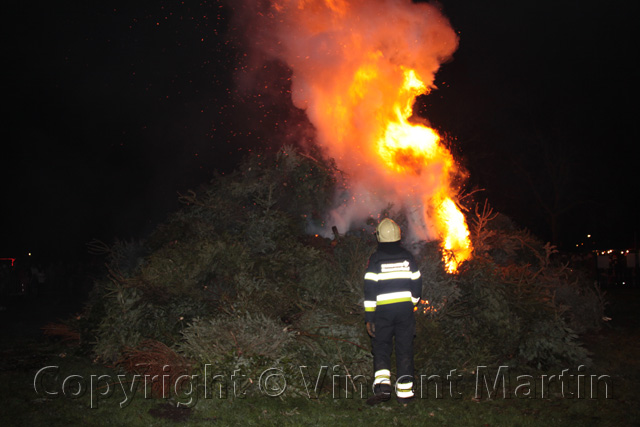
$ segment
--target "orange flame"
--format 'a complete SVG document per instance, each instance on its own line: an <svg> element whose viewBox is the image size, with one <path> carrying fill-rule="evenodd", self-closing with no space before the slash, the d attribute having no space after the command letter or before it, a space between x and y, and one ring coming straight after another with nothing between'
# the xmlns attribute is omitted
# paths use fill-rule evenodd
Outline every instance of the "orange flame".
<svg viewBox="0 0 640 427"><path fill-rule="evenodd" d="M415 97L420 91L425 91L426 87L413 70L404 70L404 83L399 92L399 101L393 106L397 119L388 122L383 136L377 143L379 155L385 167L400 175L411 174L420 175L422 168L430 163L439 163L442 167L444 175L448 176L455 165L453 158L450 152L440 144L440 137L434 129L418 124L411 124L407 121L412 113L412 104ZM442 247L445 252L444 261L448 273L455 273L460 263L470 258L472 250L465 218L451 198L446 195L450 190L448 182L443 175L442 186L436 195L426 202L435 208L433 219L442 239Z"/></svg>
<svg viewBox="0 0 640 427"><path fill-rule="evenodd" d="M469 231L464 217L453 200L445 196L440 196L436 198L437 205L435 217L437 222L442 230L443 238L442 247L445 252L444 259L446 268L449 273L455 273L462 262L471 258L472 248L469 236Z"/></svg>
<svg viewBox="0 0 640 427"><path fill-rule="evenodd" d="M292 100L297 107L304 109L317 131L317 139L348 178L348 194L339 197L328 221L345 230L371 216L376 216L391 203L405 211L409 224L405 239L412 241L440 239L446 256L444 260L448 271L455 272L460 262L470 257L471 247L464 217L454 202L456 193L451 184L452 175L460 172L451 154L443 145L436 131L412 118L412 109L416 96L429 92L440 63L451 56L457 47L457 37L447 20L435 6L406 0L280 0L272 3L268 13L259 7L260 1L254 4L254 17L259 20L257 45L266 53L286 62L292 70Z"/></svg>

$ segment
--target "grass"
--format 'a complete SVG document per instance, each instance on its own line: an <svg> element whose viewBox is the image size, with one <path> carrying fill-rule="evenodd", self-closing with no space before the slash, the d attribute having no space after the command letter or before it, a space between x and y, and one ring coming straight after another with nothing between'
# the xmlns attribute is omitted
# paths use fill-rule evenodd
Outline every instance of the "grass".
<svg viewBox="0 0 640 427"><path fill-rule="evenodd" d="M479 400L475 395L475 377L468 372L459 388L463 394L458 398L452 398L445 389L443 398L437 398L431 393L405 407L392 400L371 408L360 398L332 398L330 390L321 392L316 400L288 391L281 397L270 397L260 392L256 385L252 386L253 393L245 398L233 398L233 391L224 399L212 396L204 397L202 385L196 389L198 398L190 407L177 407L178 402L187 402L189 397L183 394L169 399L145 397L142 386L134 396L124 394L118 380L119 371L96 364L70 347L35 336L13 336L11 340L2 339L0 364L0 393L3 403L0 419L3 425L145 425L275 425L383 425L519 426L578 425L620 426L637 424L640 419L639 400L635 394L635 386L639 381L640 329L636 317L640 304L637 300L638 290L609 290L611 304L607 314L614 319L601 331L583 338L586 345L593 353L594 365L580 372L585 375L607 375L611 376L612 396L605 398L603 388L599 390L598 398L563 398L559 383L552 384L549 392L543 399L538 386L536 398L488 398L485 392ZM65 392L72 395L80 383L84 388L78 397L62 395L62 383L71 375L77 375L65 382ZM110 392L107 396L91 396L89 390L92 377L96 393ZM34 379L38 371L48 366L58 367L42 370L37 383L40 393L34 390ZM518 385L513 374L510 390ZM577 367L569 367L571 374L578 374ZM577 381L568 383L575 393ZM560 371L534 373L552 375Z"/></svg>

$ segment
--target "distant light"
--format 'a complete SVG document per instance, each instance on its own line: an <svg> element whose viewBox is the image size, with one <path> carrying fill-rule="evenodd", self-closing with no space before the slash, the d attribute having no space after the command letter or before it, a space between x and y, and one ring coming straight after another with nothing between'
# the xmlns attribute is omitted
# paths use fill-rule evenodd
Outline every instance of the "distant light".
<svg viewBox="0 0 640 427"><path fill-rule="evenodd" d="M591 238L591 235L589 234L587 234L587 238Z"/></svg>
<svg viewBox="0 0 640 427"><path fill-rule="evenodd" d="M28 255L29 256L33 255L29 252Z"/></svg>

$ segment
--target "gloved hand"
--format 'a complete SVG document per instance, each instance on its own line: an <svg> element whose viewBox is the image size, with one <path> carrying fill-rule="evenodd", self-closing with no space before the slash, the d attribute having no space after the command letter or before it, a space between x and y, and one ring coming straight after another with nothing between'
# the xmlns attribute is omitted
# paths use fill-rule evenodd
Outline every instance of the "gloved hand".
<svg viewBox="0 0 640 427"><path fill-rule="evenodd" d="M371 337L375 337L375 324L372 322L366 322L366 328L368 333Z"/></svg>

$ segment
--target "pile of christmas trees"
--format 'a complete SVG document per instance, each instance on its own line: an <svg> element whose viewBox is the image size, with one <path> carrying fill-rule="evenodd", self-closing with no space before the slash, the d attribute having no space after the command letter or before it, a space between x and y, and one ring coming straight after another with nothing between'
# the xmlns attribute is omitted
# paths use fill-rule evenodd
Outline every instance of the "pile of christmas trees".
<svg viewBox="0 0 640 427"><path fill-rule="evenodd" d="M212 371L231 372L240 368L249 382L270 366L293 375L303 367L342 366L349 375L371 375L370 343L363 324L363 276L369 254L376 248L375 236L371 232L373 222L362 225L361 231L325 238L307 233L308 228L320 221L325 208L330 205L336 190L336 168L318 155L302 153L288 146L274 153L252 154L235 173L214 178L207 186L181 197L185 205L143 242L119 242L108 248L108 274L96 283L85 313L73 326L80 331L85 348L101 360L132 370L145 363L159 371L166 362L183 367L174 372L196 372L208 365ZM473 260L462 265L458 275L446 274L438 241L415 248L423 279L423 299L416 313L418 324L415 347L417 371L434 373L492 364L538 367L589 363L577 334L599 327L604 301L596 288L579 272L556 260L555 249L514 226L506 217L493 214L486 205L469 218L475 252ZM393 212L394 218L402 224L402 212Z"/></svg>

